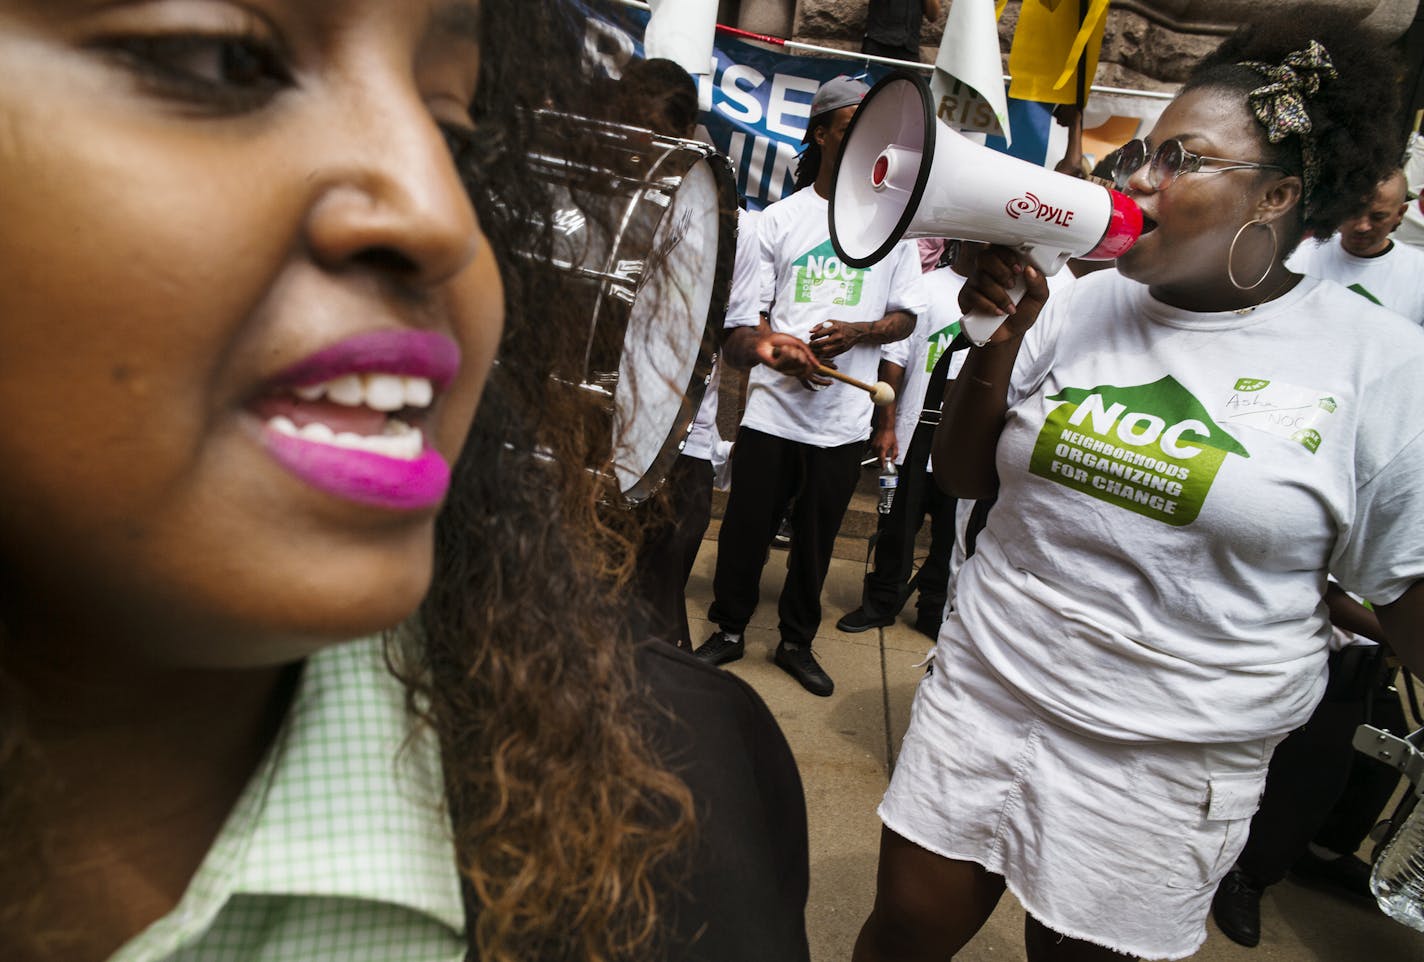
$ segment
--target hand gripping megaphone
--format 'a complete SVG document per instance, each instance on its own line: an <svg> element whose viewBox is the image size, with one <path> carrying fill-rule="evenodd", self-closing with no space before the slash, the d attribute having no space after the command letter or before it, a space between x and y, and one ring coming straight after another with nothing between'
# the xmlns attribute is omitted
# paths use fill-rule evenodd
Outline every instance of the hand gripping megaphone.
<svg viewBox="0 0 1424 962"><path fill-rule="evenodd" d="M1049 170L975 144L935 119L929 87L915 75L896 71L877 83L864 98L841 144L829 207L830 235L838 256L852 267L866 267L885 257L900 239L938 236L1014 247L1024 260L1047 274L1054 274L1071 258L1111 260L1134 245L1144 225L1141 211L1129 197L1115 190ZM983 345L1005 317L975 313L963 317L961 327L973 344ZM1024 294L1025 284L1021 278L1009 294L1015 302Z"/></svg>

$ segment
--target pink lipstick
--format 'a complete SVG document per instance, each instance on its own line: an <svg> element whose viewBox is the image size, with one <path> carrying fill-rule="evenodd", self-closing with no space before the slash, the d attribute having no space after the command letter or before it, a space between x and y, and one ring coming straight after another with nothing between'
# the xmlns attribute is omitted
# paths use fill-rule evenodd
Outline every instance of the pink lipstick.
<svg viewBox="0 0 1424 962"><path fill-rule="evenodd" d="M396 511L422 510L437 505L449 487L450 467L440 453L427 446L422 426L437 393L449 385L459 370L459 346L445 335L397 329L355 336L311 355L272 378L249 407L264 422L263 445L279 464L312 487L349 501Z"/></svg>
<svg viewBox="0 0 1424 962"><path fill-rule="evenodd" d="M405 460L286 435L270 429L263 433L267 449L282 466L314 487L350 501L398 511L421 510L438 504L449 487L450 467L437 451L426 447L414 460Z"/></svg>

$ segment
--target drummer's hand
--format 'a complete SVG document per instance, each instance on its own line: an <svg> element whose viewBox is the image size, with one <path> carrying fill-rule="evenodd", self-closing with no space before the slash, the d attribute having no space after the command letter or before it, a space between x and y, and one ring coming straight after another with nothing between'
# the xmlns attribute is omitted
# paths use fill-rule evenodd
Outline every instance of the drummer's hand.
<svg viewBox="0 0 1424 962"><path fill-rule="evenodd" d="M817 367L837 369L837 365L832 361L823 361L818 360L816 365L799 379L802 386L808 390L818 391L833 384L833 379L817 371Z"/></svg>
<svg viewBox="0 0 1424 962"><path fill-rule="evenodd" d="M1035 322L1049 295L1046 279L1041 271L1025 263L1014 249L992 244L979 252L970 275L959 295L959 307L967 314L977 311L997 315L1007 315L1007 319L989 339L990 343L1000 343L1023 335ZM1025 291L1016 305L1008 292L1021 277L1025 282Z"/></svg>
<svg viewBox="0 0 1424 962"><path fill-rule="evenodd" d="M879 424L873 432L870 439L870 453L875 456L882 467L888 462L893 461L899 454L898 444L893 424Z"/></svg>
<svg viewBox="0 0 1424 962"><path fill-rule="evenodd" d="M858 344L866 332L861 325L835 320L827 320L818 325L810 334L810 346L817 356L823 359L832 358L849 350Z"/></svg>
<svg viewBox="0 0 1424 962"><path fill-rule="evenodd" d="M758 360L763 364L783 374L803 379L814 373L819 360L806 343L789 334L781 333L769 333L758 339L755 350Z"/></svg>

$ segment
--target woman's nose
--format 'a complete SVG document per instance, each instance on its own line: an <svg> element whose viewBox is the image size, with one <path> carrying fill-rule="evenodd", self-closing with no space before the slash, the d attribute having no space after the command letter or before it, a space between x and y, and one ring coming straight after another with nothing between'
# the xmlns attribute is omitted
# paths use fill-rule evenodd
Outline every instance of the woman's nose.
<svg viewBox="0 0 1424 962"><path fill-rule="evenodd" d="M1126 183L1127 191L1141 193L1152 193L1156 191L1156 187L1150 181L1151 158L1147 158L1128 178Z"/></svg>
<svg viewBox="0 0 1424 962"><path fill-rule="evenodd" d="M453 276L471 262L479 241L478 223L444 136L417 94L411 93L379 104L365 103L364 109L343 111L341 120L329 127L325 167L312 175L319 179L319 188L307 216L305 232L315 259L332 270L361 265L380 269L422 287L437 284Z"/></svg>

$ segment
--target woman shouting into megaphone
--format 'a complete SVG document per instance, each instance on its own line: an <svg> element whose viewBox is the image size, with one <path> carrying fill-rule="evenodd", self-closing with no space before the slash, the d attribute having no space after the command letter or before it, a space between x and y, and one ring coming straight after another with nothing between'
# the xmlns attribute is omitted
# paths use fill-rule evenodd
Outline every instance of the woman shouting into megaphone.
<svg viewBox="0 0 1424 962"><path fill-rule="evenodd" d="M1200 65L1145 139L1124 146L1114 176L1144 212L1145 232L1112 270L1089 275L1050 299L1040 274L1002 248L986 251L960 299L963 309L1011 314L985 346L973 350L948 396L934 454L937 478L957 497L999 498L960 577L956 607L943 624L880 815L884 823L876 903L856 945L856 961L947 959L974 935L1007 887L1025 906L1028 959L1185 958L1201 945L1212 895L1243 844L1275 744L1307 718L1323 693L1329 624L1323 597L1328 574L1372 601L1404 662L1424 670L1424 488L1424 393L1417 388L1424 331L1341 287L1290 273L1283 261L1306 234L1327 235L1397 160L1392 73L1378 61L1384 45L1320 11L1291 11L1290 22L1245 29ZM1006 293L1021 276L1027 290L1015 305Z"/></svg>

